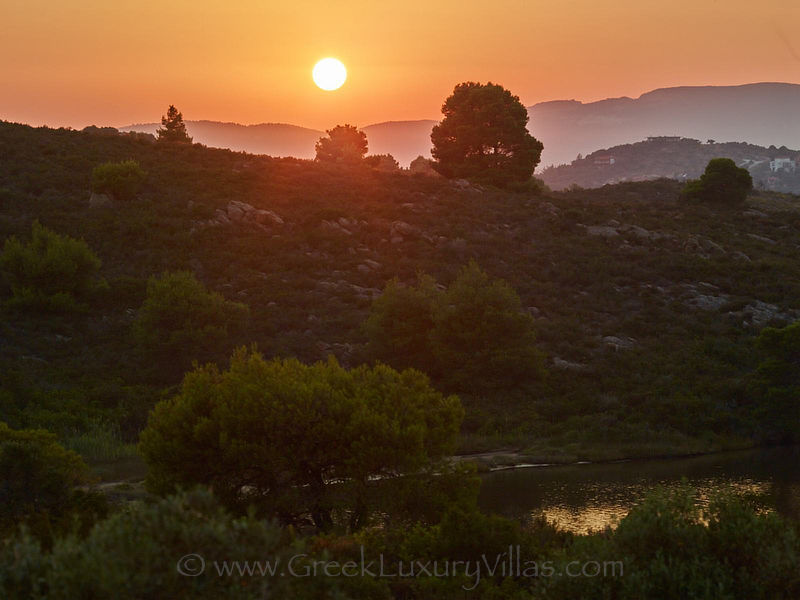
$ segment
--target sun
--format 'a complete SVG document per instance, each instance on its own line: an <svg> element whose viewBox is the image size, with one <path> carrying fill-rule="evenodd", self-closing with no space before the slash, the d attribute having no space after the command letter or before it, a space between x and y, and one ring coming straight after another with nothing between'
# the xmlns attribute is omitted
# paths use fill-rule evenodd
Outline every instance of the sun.
<svg viewBox="0 0 800 600"><path fill-rule="evenodd" d="M323 90L330 91L340 88L344 83L347 77L347 71L343 63L335 58L328 57L317 62L313 69L312 74L313 79L317 86Z"/></svg>

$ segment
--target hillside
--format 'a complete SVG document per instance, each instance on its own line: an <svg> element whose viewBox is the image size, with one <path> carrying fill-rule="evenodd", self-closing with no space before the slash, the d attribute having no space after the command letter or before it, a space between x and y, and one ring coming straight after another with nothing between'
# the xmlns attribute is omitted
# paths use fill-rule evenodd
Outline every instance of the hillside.
<svg viewBox="0 0 800 600"><path fill-rule="evenodd" d="M748 378L760 360L752 339L766 324L783 325L800 317L800 200L767 192L751 198L746 207L729 210L678 204L679 183L664 180L556 194L545 197L455 185L443 179L358 168L347 170L306 161L255 156L199 146L171 147L124 135L104 135L0 123L0 236L27 239L34 218L57 232L83 238L102 260L101 273L111 286L84 314L48 315L3 312L0 328L1 418L16 427L41 425L67 439L100 423L113 423L124 440L135 440L151 405L181 379L165 365L155 365L135 349L129 330L144 297L147 278L166 270L189 269L212 290L250 306L250 324L217 353L223 365L234 345L255 343L268 355L293 355L310 362L334 354L347 366L370 360L362 324L389 278L411 283L421 269L447 285L470 259L517 290L527 311L536 317L538 344L547 357L548 377L535 388L488 396L466 396L462 451L512 445L538 456L593 459L703 451L772 440L775 432L759 420L760 399L748 391ZM88 203L91 168L104 161L133 158L148 172L145 187L133 201L94 208ZM239 202L277 215L267 223L246 219Z"/></svg>
<svg viewBox="0 0 800 600"><path fill-rule="evenodd" d="M560 190L573 185L584 187L595 187L627 181L639 181L650 180L664 177L682 181L699 177L710 159L720 157L732 158L738 165L748 168L757 188L792 193L800 193L800 168L771 170L770 161L777 158L788 158L796 164L800 163L800 151L774 147L768 148L745 143L718 143L710 140L705 143L690 138L652 138L638 143L621 145L599 150L574 160L570 164L545 168L538 176L552 189Z"/></svg>

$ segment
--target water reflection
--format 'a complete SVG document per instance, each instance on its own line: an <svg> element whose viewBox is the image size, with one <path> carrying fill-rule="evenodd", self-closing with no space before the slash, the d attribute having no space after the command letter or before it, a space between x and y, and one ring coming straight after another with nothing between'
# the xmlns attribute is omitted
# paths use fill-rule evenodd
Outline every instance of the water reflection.
<svg viewBox="0 0 800 600"><path fill-rule="evenodd" d="M738 493L762 495L764 505L795 518L800 518L800 447L788 447L734 452L694 458L623 462L599 465L579 465L564 467L541 467L494 472L485 476L479 502L484 509L515 517L541 514L568 530L581 533L616 525L637 502L641 501L648 492L657 486L675 487L684 480L697 490L702 504L716 491L728 486Z"/></svg>

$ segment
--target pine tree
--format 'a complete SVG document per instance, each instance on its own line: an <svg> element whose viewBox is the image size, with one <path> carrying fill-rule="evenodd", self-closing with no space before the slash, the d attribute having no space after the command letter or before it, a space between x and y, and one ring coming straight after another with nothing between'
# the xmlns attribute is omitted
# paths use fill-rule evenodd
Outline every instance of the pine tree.
<svg viewBox="0 0 800 600"><path fill-rule="evenodd" d="M162 127L157 130L158 141L165 142L179 142L192 143L192 138L188 135L182 115L175 107L174 105L170 105L166 115L161 118Z"/></svg>

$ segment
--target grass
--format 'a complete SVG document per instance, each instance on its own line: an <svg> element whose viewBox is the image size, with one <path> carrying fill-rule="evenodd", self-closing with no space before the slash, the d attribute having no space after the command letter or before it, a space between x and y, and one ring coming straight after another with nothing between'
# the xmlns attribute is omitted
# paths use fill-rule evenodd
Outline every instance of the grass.
<svg viewBox="0 0 800 600"><path fill-rule="evenodd" d="M91 424L88 430L68 436L63 441L65 447L78 453L90 464L107 463L123 461L139 457L136 444L123 440L118 427L107 422L95 420Z"/></svg>

